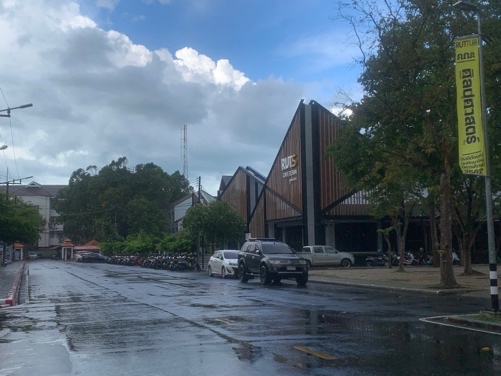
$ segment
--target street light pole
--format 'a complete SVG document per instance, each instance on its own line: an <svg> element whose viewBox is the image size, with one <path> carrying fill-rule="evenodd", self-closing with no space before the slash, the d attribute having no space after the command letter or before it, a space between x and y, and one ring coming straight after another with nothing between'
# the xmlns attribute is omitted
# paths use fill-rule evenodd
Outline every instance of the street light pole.
<svg viewBox="0 0 501 376"><path fill-rule="evenodd" d="M9 108L0 110L0 112L7 112L7 114L0 114L0 117L11 117L10 112L12 111L10 110L21 109L31 107L34 105L30 103L29 104L25 104L20 106L17 106L12 108L8 107Z"/></svg>
<svg viewBox="0 0 501 376"><path fill-rule="evenodd" d="M489 142L487 126L487 120L485 84L482 40L480 8L476 5L462 0L453 4L454 7L468 12L475 12L477 18L478 42L480 73L480 79L482 122L483 134L485 149L486 170L485 181L486 207L486 214L488 239L489 268L491 307L494 312L499 311L498 285L497 260L495 246L495 239L492 196Z"/></svg>

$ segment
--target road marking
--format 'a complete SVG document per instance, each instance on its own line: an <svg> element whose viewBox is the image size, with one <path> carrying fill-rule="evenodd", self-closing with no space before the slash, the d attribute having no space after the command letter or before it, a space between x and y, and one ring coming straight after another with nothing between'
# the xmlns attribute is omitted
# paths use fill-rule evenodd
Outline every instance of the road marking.
<svg viewBox="0 0 501 376"><path fill-rule="evenodd" d="M328 360L332 360L336 359L335 357L328 354L317 351L304 346L294 346L294 348L300 351L302 351L318 357L322 359Z"/></svg>
<svg viewBox="0 0 501 376"><path fill-rule="evenodd" d="M231 322L223 319L215 319L215 321L219 321L224 323L228 325L233 325L235 324Z"/></svg>

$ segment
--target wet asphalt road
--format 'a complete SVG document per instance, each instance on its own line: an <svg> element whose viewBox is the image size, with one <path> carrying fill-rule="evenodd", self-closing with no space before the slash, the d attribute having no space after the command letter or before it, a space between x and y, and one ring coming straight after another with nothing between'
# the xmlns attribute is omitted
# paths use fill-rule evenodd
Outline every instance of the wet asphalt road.
<svg viewBox="0 0 501 376"><path fill-rule="evenodd" d="M293 281L285 281L279 285L262 287L256 279L242 285L239 281L210 278L203 273L189 272L173 272L103 264L64 263L50 260L41 260L29 264L29 303L0 311L0 375L298 375L501 375L501 336L422 323L418 318L441 315L478 312L487 302L456 296L411 295L311 283L299 289Z"/></svg>

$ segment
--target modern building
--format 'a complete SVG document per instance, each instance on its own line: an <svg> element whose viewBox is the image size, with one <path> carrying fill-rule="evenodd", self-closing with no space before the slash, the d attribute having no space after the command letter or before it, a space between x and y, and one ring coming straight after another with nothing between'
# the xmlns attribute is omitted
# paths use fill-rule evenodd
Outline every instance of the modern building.
<svg viewBox="0 0 501 376"><path fill-rule="evenodd" d="M247 221L248 231L252 237L276 238L284 241L297 251L306 245L331 245L341 251L371 253L382 247L382 239L378 232L379 222L369 214L368 207L361 193L351 190L336 167L333 157L326 157L326 151L338 136L343 124L341 120L314 100L307 104L301 101L294 115L268 175L266 177L249 168L239 167L231 179L223 177L219 193L219 199L227 202Z"/></svg>
<svg viewBox="0 0 501 376"><path fill-rule="evenodd" d="M37 208L44 220L44 226L40 232L40 237L38 242L34 248L41 251L48 250L60 244L64 241L63 230L63 225L53 225L53 220L59 215L53 208L53 201L57 194L65 185L42 185L33 181L26 185L18 185L0 186L0 191L3 194L8 194L16 199L20 199L24 202Z"/></svg>

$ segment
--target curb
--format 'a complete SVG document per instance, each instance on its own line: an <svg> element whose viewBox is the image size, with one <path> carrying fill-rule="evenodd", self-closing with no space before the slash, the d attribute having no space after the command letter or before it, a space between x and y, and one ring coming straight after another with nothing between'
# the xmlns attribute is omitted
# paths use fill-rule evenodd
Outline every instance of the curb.
<svg viewBox="0 0 501 376"><path fill-rule="evenodd" d="M9 292L7 298L4 299L5 305L0 305L0 309L6 306L13 306L17 304L17 301L21 285L22 277L23 276L26 264L26 261L23 261L23 265L20 269L20 270L16 276L12 287Z"/></svg>
<svg viewBox="0 0 501 376"><path fill-rule="evenodd" d="M458 324L465 325L481 327L485 329L493 332L500 333L501 331L501 325L493 323L489 323L484 321L472 319L469 317L473 315L458 315L456 316L448 316L447 319L450 322Z"/></svg>
<svg viewBox="0 0 501 376"><path fill-rule="evenodd" d="M441 296L464 294L473 292L484 291L480 289L469 288L459 289L448 289L440 290L420 288L404 287L399 287L355 282L343 280L326 279L321 277L310 277L309 282L325 284L330 284L347 286L364 288L371 289L375 289L398 292L404 292L420 294L431 294Z"/></svg>

